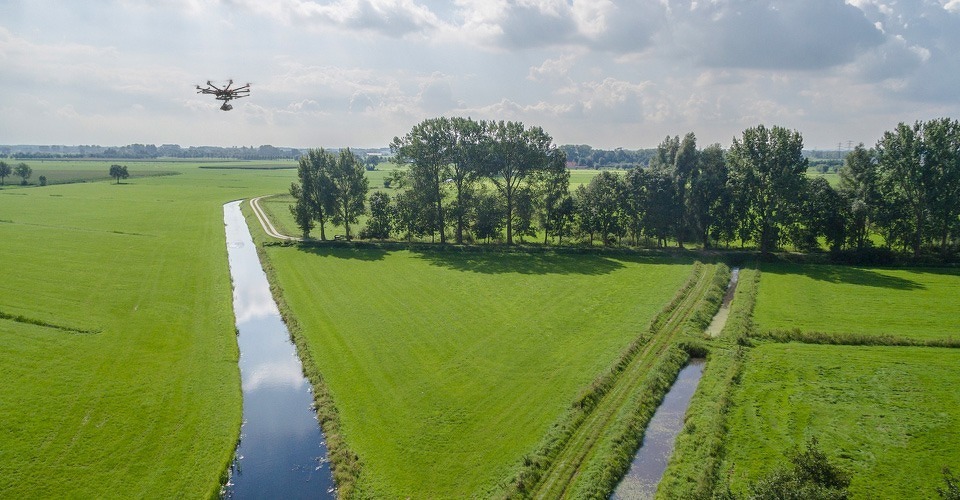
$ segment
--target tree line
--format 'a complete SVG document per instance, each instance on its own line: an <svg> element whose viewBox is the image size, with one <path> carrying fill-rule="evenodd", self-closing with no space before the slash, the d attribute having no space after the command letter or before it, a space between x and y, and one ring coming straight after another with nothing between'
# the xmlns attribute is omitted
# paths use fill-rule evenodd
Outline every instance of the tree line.
<svg viewBox="0 0 960 500"><path fill-rule="evenodd" d="M571 191L566 151L554 145L551 137L539 127L526 127L522 123L441 117L424 120L390 144L395 160L409 167L393 172L387 181L397 194L375 191L364 204L366 185L361 171L346 181L340 163L362 170L362 161L347 149L338 155L315 149L299 159L299 181L290 188L297 202L291 209L305 237L317 224L324 240L324 223L356 224L361 214L370 214L360 237L371 239L429 239L446 243L451 236L456 243L502 240L509 244L539 235L545 243L579 242L641 246L695 245L706 247L754 244L763 253L790 246L803 251L820 249L861 251L875 245L872 235L881 235L883 246L919 255L927 248L947 254L956 250L960 233L960 123L947 118L901 125L883 136L872 149L860 144L846 156L837 188L822 177L808 177L801 133L785 128L760 126L745 129L726 150L716 143L700 149L693 133L665 138L649 156L648 165L636 164L624 172L605 171Z"/></svg>
<svg viewBox="0 0 960 500"><path fill-rule="evenodd" d="M0 161L0 186L5 185L5 178L12 174L21 177L21 185L26 185L28 180L32 175L33 171L31 167L25 163L21 162L14 166L11 165L4 161Z"/></svg>

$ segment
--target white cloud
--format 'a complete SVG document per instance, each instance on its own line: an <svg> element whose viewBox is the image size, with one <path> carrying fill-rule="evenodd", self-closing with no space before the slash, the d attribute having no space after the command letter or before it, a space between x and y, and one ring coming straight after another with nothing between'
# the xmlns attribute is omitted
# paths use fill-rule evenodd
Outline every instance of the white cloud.
<svg viewBox="0 0 960 500"><path fill-rule="evenodd" d="M331 28L348 31L355 30L371 32L389 37L398 38L413 34L428 35L445 25L431 10L410 0L341 0L325 3L308 0L281 0L273 2L265 2L258 0L233 0L254 12L271 17L288 25L300 25L322 30Z"/></svg>
<svg viewBox="0 0 960 500"><path fill-rule="evenodd" d="M535 81L541 81L558 80L566 77L576 61L577 56L572 54L567 54L555 59L548 59L538 66L531 67L527 76L527 79Z"/></svg>

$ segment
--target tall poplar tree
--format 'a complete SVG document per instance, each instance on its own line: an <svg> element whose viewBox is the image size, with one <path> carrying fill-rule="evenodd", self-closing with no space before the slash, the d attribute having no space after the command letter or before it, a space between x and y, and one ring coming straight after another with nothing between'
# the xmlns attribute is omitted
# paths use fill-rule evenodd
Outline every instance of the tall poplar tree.
<svg viewBox="0 0 960 500"><path fill-rule="evenodd" d="M351 239L351 230L350 225L356 223L361 215L365 212L365 200L369 185L366 177L363 161L348 148L340 150L339 155L333 164L329 174L332 191L333 203L332 223L344 226L347 240Z"/></svg>
<svg viewBox="0 0 960 500"><path fill-rule="evenodd" d="M732 188L744 194L744 215L752 220L753 239L759 243L761 253L772 251L780 246L783 228L797 219L801 192L804 186L807 161L802 155L803 143L801 133L777 126L770 129L760 125L744 130L741 139L735 138L727 156L730 172L729 182Z"/></svg>

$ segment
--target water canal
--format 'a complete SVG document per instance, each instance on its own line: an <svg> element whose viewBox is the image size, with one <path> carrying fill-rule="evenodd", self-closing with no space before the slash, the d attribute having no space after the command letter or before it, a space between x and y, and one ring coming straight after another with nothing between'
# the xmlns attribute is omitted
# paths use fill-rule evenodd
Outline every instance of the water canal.
<svg viewBox="0 0 960 500"><path fill-rule="evenodd" d="M335 492L324 440L313 408L310 385L303 375L301 363L270 292L269 285L241 210L239 200L223 205L229 263L233 285L233 300L238 338L243 399L243 422L240 441L228 484L223 494L228 498L335 498Z"/></svg>
<svg viewBox="0 0 960 500"><path fill-rule="evenodd" d="M618 485L611 498L616 499L642 499L653 498L658 484L666 468L673 450L675 440L682 427L687 408L702 376L705 360L700 358L694 358L679 373L676 380L651 419L645 432L642 444L635 457L628 472Z"/></svg>

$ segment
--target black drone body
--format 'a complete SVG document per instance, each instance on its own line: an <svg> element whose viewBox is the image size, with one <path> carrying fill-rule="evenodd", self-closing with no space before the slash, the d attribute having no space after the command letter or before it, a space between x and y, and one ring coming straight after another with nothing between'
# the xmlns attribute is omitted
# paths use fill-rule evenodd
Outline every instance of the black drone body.
<svg viewBox="0 0 960 500"><path fill-rule="evenodd" d="M250 90L250 83L238 87L232 88L233 80L229 80L228 84L222 88L216 86L209 81L207 81L206 87L196 86L199 94L212 94L216 96L215 99L224 101L220 109L226 112L234 108L229 103L230 100L236 99L249 96Z"/></svg>

